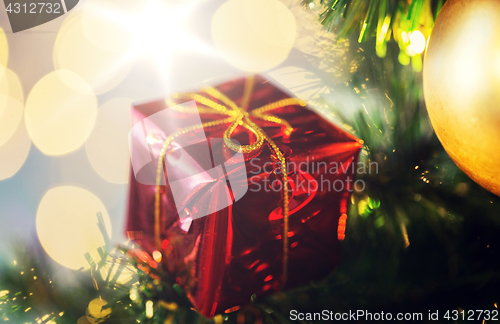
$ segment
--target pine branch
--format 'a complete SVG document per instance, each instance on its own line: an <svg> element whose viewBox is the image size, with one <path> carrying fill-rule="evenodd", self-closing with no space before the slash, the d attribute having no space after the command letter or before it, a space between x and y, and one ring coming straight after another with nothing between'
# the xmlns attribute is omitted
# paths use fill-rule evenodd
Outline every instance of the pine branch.
<svg viewBox="0 0 500 324"><path fill-rule="evenodd" d="M302 4L308 9L318 12L319 19L328 31L333 31L341 38L348 38L357 32L359 44L375 38L376 54L380 57L385 57L387 50L387 41L395 41L400 47L399 62L404 65L413 64L416 71L421 71L422 65L420 55L425 47L425 41L429 36L433 26L435 18L440 10L445 0L367 0L303 0Z"/></svg>

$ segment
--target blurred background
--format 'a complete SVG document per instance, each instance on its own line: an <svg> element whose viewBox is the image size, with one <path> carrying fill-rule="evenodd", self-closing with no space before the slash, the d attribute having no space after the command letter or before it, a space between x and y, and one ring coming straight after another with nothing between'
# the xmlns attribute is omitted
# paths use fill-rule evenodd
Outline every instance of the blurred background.
<svg viewBox="0 0 500 324"><path fill-rule="evenodd" d="M330 43L333 36L324 32L315 15L308 12L295 1L257 1L248 8L240 8L244 2L231 2L222 7L224 1L210 0L168 1L89 0L81 2L68 13L42 25L12 34L6 11L0 10L1 107L0 113L0 256L4 261L12 257L12 245L22 241L42 245L46 252L58 262L73 269L87 266L82 254L104 244L96 223L95 213L101 211L107 223L113 242L122 242L126 239L123 231L129 169L127 134L130 128L130 105L164 97L174 92L196 89L207 83L213 85L246 73L266 73L287 89L306 99L330 92L327 85L342 82L339 70L332 65L325 69L319 68L322 60L313 55L324 48L317 42L318 36L333 49L328 59L346 60L345 44L334 45ZM238 19L242 9L249 20L237 30L229 27L234 19Z"/></svg>

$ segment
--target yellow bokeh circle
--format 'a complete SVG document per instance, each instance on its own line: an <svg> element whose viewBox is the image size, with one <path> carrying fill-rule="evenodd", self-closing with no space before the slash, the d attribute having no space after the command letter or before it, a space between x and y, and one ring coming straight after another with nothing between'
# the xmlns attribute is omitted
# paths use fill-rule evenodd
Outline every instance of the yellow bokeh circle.
<svg viewBox="0 0 500 324"><path fill-rule="evenodd" d="M16 74L7 68L0 66L0 147L4 144L11 138L18 127L22 119L24 107L24 98L22 86Z"/></svg>
<svg viewBox="0 0 500 324"><path fill-rule="evenodd" d="M0 147L4 144L11 138L18 127L22 119L24 107L23 104L24 103L23 90L20 82L16 74L7 68L0 66Z"/></svg>
<svg viewBox="0 0 500 324"><path fill-rule="evenodd" d="M88 321L92 323L100 323L104 321L111 313L111 308L109 307L105 308L105 307L108 303L107 301L100 298L96 298L90 302L88 307L86 311Z"/></svg>
<svg viewBox="0 0 500 324"><path fill-rule="evenodd" d="M24 123L20 122L10 138L0 147L0 180L6 179L12 177L18 172L25 162L29 154L31 146L31 141L26 130ZM2 133L1 128L0 133Z"/></svg>
<svg viewBox="0 0 500 324"><path fill-rule="evenodd" d="M71 71L63 70L58 70L48 74L37 82L31 91L27 99L25 110L25 121L30 137L37 148L47 155L63 155L76 150L83 145L90 134L94 125L97 113L97 98L88 84L80 77Z"/></svg>
<svg viewBox="0 0 500 324"><path fill-rule="evenodd" d="M132 104L132 99L122 98L115 98L103 104L99 109L97 120L93 131L85 145L87 156L92 166L97 173L108 182L120 184L128 183L130 161L128 143L128 133L131 127L130 108Z"/></svg>
<svg viewBox="0 0 500 324"><path fill-rule="evenodd" d="M23 116L23 108L24 108L22 103L10 97L0 94L0 147L6 143L13 135L18 128Z"/></svg>
<svg viewBox="0 0 500 324"><path fill-rule="evenodd" d="M109 237L111 233L111 226L108 214L105 207L98 197L86 190L75 186L60 186L49 190L42 199L37 210L36 221L36 227L39 240L48 255L63 266L71 269L90 268L84 254L89 253L97 263L100 259L97 249L106 243L99 229L97 213L101 212Z"/></svg>
<svg viewBox="0 0 500 324"><path fill-rule="evenodd" d="M9 54L8 46L8 42L4 31L1 27L0 29L0 66L2 67L6 67L7 65ZM0 70L0 74L2 73Z"/></svg>
<svg viewBox="0 0 500 324"><path fill-rule="evenodd" d="M90 84L93 90L98 94L104 93L112 89L120 83L126 76L130 70L132 63L127 56L127 51L117 48L113 50L106 49L97 45L85 35L83 24L83 15L79 10L74 14L67 17L59 31L54 45L53 58L55 68L69 70L77 74Z"/></svg>
<svg viewBox="0 0 500 324"><path fill-rule="evenodd" d="M24 95L22 86L20 81L18 77L14 72L9 69L0 66L0 95L4 95L6 97L10 97L24 104ZM1 116L5 109L4 105L2 110L0 107L0 114Z"/></svg>
<svg viewBox="0 0 500 324"><path fill-rule="evenodd" d="M138 12L142 12L147 4L147 1L127 0L114 1L106 0L87 0L82 12L82 25L84 34L88 40L97 46L105 50L124 53L130 49L134 41L133 35L134 29L132 25Z"/></svg>
<svg viewBox="0 0 500 324"><path fill-rule="evenodd" d="M296 23L295 18L285 5L277 0L229 0L222 5L213 16L211 28L213 41L222 55L229 63L242 70L252 72L262 72L275 67L283 62L288 56L294 44L296 36Z"/></svg>

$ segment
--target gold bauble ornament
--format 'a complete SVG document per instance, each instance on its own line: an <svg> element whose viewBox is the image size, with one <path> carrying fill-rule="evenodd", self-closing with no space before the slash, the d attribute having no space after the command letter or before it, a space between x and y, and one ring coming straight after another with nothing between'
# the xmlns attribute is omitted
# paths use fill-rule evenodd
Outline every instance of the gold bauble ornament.
<svg viewBox="0 0 500 324"><path fill-rule="evenodd" d="M478 184L495 194L500 196L500 110L500 1L496 0L473 1L469 0L448 0L439 14L432 32L425 57L423 78L425 99L429 116L434 129L445 150L457 165Z"/></svg>

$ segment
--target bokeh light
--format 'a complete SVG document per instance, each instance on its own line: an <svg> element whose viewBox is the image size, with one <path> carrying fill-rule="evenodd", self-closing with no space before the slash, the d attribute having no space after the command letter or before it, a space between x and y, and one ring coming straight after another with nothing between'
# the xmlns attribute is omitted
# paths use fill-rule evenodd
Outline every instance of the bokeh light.
<svg viewBox="0 0 500 324"><path fill-rule="evenodd" d="M102 0L87 0L83 8L82 25L84 34L89 41L105 50L112 51L118 51L124 53L129 50L132 45L134 40L131 36L130 29L124 24L116 20L125 17L131 17L144 9L147 1L125 0L118 1ZM133 23L133 19L130 19L129 23Z"/></svg>
<svg viewBox="0 0 500 324"><path fill-rule="evenodd" d="M23 103L24 101L24 95L22 86L20 81L18 77L14 72L9 69L0 66L0 94L8 96L14 99Z"/></svg>
<svg viewBox="0 0 500 324"><path fill-rule="evenodd" d="M23 108L24 108L22 103L10 97L0 94L0 147L6 143L12 136L18 127L22 119L23 113Z"/></svg>
<svg viewBox="0 0 500 324"><path fill-rule="evenodd" d="M96 298L90 302L88 307L86 311L87 315L87 319L92 323L99 323L103 322L104 319L111 314L111 308L104 308L108 303L107 301L100 298Z"/></svg>
<svg viewBox="0 0 500 324"><path fill-rule="evenodd" d="M154 260L159 263L160 263L162 259L162 255L160 251L153 251L152 255Z"/></svg>
<svg viewBox="0 0 500 324"><path fill-rule="evenodd" d="M410 44L407 48L407 51L410 56L414 56L415 55L420 54L425 50L426 46L426 40L424 35L418 30L412 32L408 34Z"/></svg>
<svg viewBox="0 0 500 324"><path fill-rule="evenodd" d="M81 147L90 134L95 122L97 111L97 99L89 85L80 77L71 71L63 70L58 70L48 74L37 82L31 91L27 99L25 111L25 119L28 132L34 144L46 155L63 155Z"/></svg>
<svg viewBox="0 0 500 324"><path fill-rule="evenodd" d="M98 94L104 93L116 87L126 76L130 70L131 64L126 52L123 48L105 49L97 45L86 37L83 27L83 15L81 11L77 11L76 13L68 16L59 31L54 47L54 65L56 69L64 69L69 70L77 74L87 81L94 91ZM108 23L111 27L115 24Z"/></svg>
<svg viewBox="0 0 500 324"><path fill-rule="evenodd" d="M103 104L99 109L97 120L92 133L85 144L87 156L92 166L97 173L108 182L120 184L128 183L130 161L128 143L128 133L131 127L130 108L132 104L132 99L122 98L115 98Z"/></svg>
<svg viewBox="0 0 500 324"><path fill-rule="evenodd" d="M213 47L193 36L188 25L190 15L199 0L185 2L156 0L143 1L127 0L120 1L104 0L87 0L85 4L72 12L68 15L59 31L54 47L53 59L55 67L59 69L68 69L78 74L88 82L98 95L109 91L114 88L125 79L133 64L140 58L145 58L155 66L155 71L162 79L165 88L170 81L170 72L173 55L182 52L193 52L198 54L215 55Z"/></svg>
<svg viewBox="0 0 500 324"><path fill-rule="evenodd" d="M112 51L119 51L124 52L129 50L133 44L134 40L130 27L135 21L134 17L140 12L144 11L147 1L125 0L118 1L108 0L87 0L83 9L83 14L82 21L83 31L88 40L105 50ZM123 22L128 19L128 24Z"/></svg>
<svg viewBox="0 0 500 324"><path fill-rule="evenodd" d="M3 144L0 148L0 181L11 177L15 175L23 165L28 157L31 145L31 141L26 130L24 123L18 123L18 126L8 141ZM3 129L0 129L0 133L2 133Z"/></svg>
<svg viewBox="0 0 500 324"><path fill-rule="evenodd" d="M288 56L294 44L296 36L296 22L293 15L286 6L277 0L229 0L222 5L213 16L211 29L213 41L220 52L229 63L244 71L255 72L260 72L268 70L282 63Z"/></svg>
<svg viewBox="0 0 500 324"><path fill-rule="evenodd" d="M23 105L24 101L23 89L17 75L9 69L0 66L0 147L4 144L11 138L18 127L22 119L24 107Z"/></svg>
<svg viewBox="0 0 500 324"><path fill-rule="evenodd" d="M77 324L94 324L92 323L88 320L86 316L84 316L80 317L77 321Z"/></svg>
<svg viewBox="0 0 500 324"><path fill-rule="evenodd" d="M4 30L0 27L0 67L6 67L7 65L9 54L9 50L8 43ZM0 70L0 74L2 73Z"/></svg>
<svg viewBox="0 0 500 324"><path fill-rule="evenodd" d="M36 227L39 240L48 255L63 266L71 269L90 268L88 263L84 256L85 253L90 253L94 260L99 261L100 259L97 249L106 243L98 227L97 213L101 212L109 236L111 236L111 226L108 214L104 205L94 194L82 188L74 186L60 186L49 190L42 199L37 210L36 221Z"/></svg>

